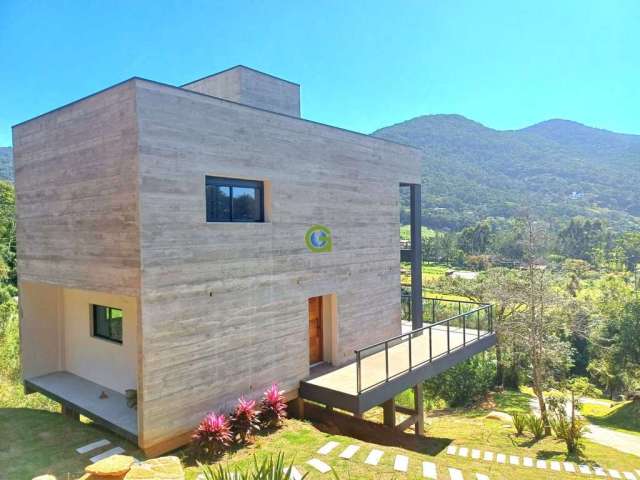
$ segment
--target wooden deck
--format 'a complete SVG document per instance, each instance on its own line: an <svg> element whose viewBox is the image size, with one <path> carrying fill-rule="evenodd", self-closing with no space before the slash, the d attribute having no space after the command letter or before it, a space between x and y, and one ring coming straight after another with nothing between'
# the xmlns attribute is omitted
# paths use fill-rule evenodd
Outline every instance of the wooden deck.
<svg viewBox="0 0 640 480"><path fill-rule="evenodd" d="M137 444L138 429L137 424L137 410L126 405L126 399L124 395L66 371L60 371L25 380L24 382L27 393L37 391L68 408L88 418L114 432ZM107 398L100 398L102 392L106 394Z"/></svg>
<svg viewBox="0 0 640 480"><path fill-rule="evenodd" d="M448 334L445 326L431 328L431 341L428 330L412 338L410 347L407 338L388 348L388 362L384 348L361 360L361 388L358 392L357 367L355 362L338 368L313 371L311 377L301 383L301 397L356 412L361 412L392 397L403 390L437 374L446 369L495 344L495 334L484 331L467 330L463 340L463 333L461 329L452 327Z"/></svg>

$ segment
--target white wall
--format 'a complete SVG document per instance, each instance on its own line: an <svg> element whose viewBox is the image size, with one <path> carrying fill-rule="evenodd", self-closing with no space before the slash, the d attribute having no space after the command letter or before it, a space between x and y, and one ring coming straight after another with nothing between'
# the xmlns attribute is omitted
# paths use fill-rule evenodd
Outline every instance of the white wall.
<svg viewBox="0 0 640 480"><path fill-rule="evenodd" d="M123 393L125 389L137 389L137 333L138 311L136 298L74 289L64 289L63 296L64 346L64 369L101 385ZM91 304L108 306L123 309L123 340L122 344L91 336Z"/></svg>

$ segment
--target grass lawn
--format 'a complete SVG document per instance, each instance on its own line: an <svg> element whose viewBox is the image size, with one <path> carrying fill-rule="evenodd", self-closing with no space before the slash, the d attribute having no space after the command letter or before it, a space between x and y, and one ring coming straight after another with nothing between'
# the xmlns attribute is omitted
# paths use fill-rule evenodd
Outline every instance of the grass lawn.
<svg viewBox="0 0 640 480"><path fill-rule="evenodd" d="M80 455L75 452L76 448L103 438L110 440L114 446L122 446L129 453L140 459L142 454L134 445L84 419L78 422L61 415L59 406L38 393L25 396L20 385L0 379L0 478L10 480L30 479L35 476L46 473L53 473L66 480L66 474L70 473L72 479L80 476L89 461L90 454Z"/></svg>
<svg viewBox="0 0 640 480"><path fill-rule="evenodd" d="M640 402L623 402L611 405L611 407L597 404L586 403L581 406L581 413L593 424L617 430L628 433L634 433L640 435Z"/></svg>
<svg viewBox="0 0 640 480"><path fill-rule="evenodd" d="M551 477L560 480L576 478L575 474L541 472L541 470L502 465L446 455L446 446L451 444L535 458L565 460L564 445L551 437L535 443L528 437L516 437L511 426L502 422L483 418L490 410L513 411L528 411L528 394L520 392L505 392L492 395L479 408L437 411L428 416L427 437L420 439L411 450L374 444L340 435L334 428L316 425L306 421L291 419L277 432L259 434L253 445L226 454L220 461L231 466L245 466L252 462L252 455L264 456L283 452L288 461L294 461L301 471L310 471L305 464L310 458L319 458L332 466L341 479L367 479L376 478L417 479L422 477L421 461L434 462L438 467L440 477L448 478L446 467L461 468L466 478L475 478L474 473L478 472L488 474L492 480L509 479L528 480ZM101 438L107 438L115 445L123 446L130 454L142 459L142 454L131 444L90 423L73 421L59 414L55 404L36 394L25 397L17 385L3 383L0 407L0 472L8 479L28 479L35 475L50 472L57 474L59 478L78 478L90 455L77 455L75 448ZM585 462L598 463L606 467L627 470L640 467L640 458L620 453L612 449L587 442ZM187 480L195 480L200 470L189 457L186 450L175 453L182 457L187 467ZM410 459L408 475L393 471L395 454L407 455ZM364 465L364 460L373 447L385 451L379 466ZM350 444L360 444L361 448L351 460L339 459L339 453ZM339 442L340 446L327 456L318 455L317 450L330 440ZM379 420L382 415L380 408L367 412L367 418ZM312 471L310 478L332 479L331 474L323 475ZM409 404L412 400L410 394L403 394L401 403Z"/></svg>

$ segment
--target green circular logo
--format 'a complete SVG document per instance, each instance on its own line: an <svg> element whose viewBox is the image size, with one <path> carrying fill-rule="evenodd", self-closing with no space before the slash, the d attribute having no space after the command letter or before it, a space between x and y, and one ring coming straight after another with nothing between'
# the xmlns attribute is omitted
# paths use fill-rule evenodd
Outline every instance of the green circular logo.
<svg viewBox="0 0 640 480"><path fill-rule="evenodd" d="M328 227L320 225L312 225L307 231L305 237L305 242L308 249L314 253L331 252L332 248L332 242L331 231Z"/></svg>

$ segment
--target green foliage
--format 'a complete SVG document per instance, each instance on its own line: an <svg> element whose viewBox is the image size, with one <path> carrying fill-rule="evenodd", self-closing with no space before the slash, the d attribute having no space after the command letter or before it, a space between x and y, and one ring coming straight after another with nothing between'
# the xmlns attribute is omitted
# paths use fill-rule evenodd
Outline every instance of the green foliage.
<svg viewBox="0 0 640 480"><path fill-rule="evenodd" d="M17 306L14 300L10 299L0 303L0 376L10 381L17 381L20 375L20 357L19 334L19 327Z"/></svg>
<svg viewBox="0 0 640 480"><path fill-rule="evenodd" d="M475 356L424 382L425 396L433 399L443 399L449 406L456 407L469 405L474 401L482 397L491 389L495 376L495 360L488 354Z"/></svg>
<svg viewBox="0 0 640 480"><path fill-rule="evenodd" d="M582 420L578 418L568 419L565 414L561 416L555 416L551 418L551 425L555 435L559 439L564 441L567 447L567 451L569 454L581 456L584 452L585 447L583 441L585 434L588 430L586 423Z"/></svg>
<svg viewBox="0 0 640 480"><path fill-rule="evenodd" d="M513 424L515 429L518 436L523 435L527 425L527 415L518 412L512 413Z"/></svg>
<svg viewBox="0 0 640 480"><path fill-rule="evenodd" d="M545 425L543 419L533 414L526 415L526 427L529 432L533 435L536 440L542 439L545 435Z"/></svg>
<svg viewBox="0 0 640 480"><path fill-rule="evenodd" d="M236 480L240 479L247 480L290 480L292 476L293 462L287 465L284 460L284 453L279 452L275 458L271 455L263 458L259 460L257 456L253 454L253 463L247 468L231 468L227 465L219 464L215 466L198 464L206 480ZM308 474L306 472L301 478L306 478ZM334 478L338 478L334 471Z"/></svg>

